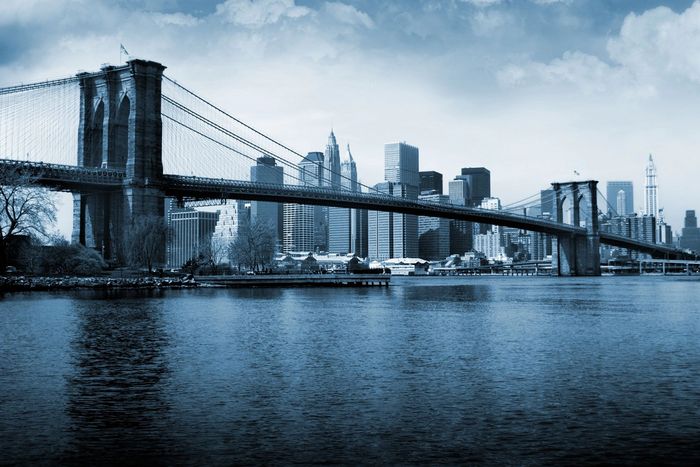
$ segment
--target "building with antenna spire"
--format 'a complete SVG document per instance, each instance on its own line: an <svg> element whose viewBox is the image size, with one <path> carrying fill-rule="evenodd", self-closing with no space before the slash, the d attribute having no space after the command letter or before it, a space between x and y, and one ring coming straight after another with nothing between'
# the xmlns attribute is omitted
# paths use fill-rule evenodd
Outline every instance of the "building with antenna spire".
<svg viewBox="0 0 700 467"><path fill-rule="evenodd" d="M338 145L333 130L331 130L326 147L324 155L324 175L323 186L328 186L333 188L340 189L341 185L341 167L339 146Z"/></svg>
<svg viewBox="0 0 700 467"><path fill-rule="evenodd" d="M645 214L658 218L658 192L657 179L656 181L657 174L652 155L650 154L645 172L646 176L645 201Z"/></svg>

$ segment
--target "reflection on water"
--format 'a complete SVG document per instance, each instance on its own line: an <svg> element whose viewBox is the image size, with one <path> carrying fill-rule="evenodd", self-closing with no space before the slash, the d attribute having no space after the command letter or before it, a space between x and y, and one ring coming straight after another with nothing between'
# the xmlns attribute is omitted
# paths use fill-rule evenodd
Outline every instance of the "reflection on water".
<svg viewBox="0 0 700 467"><path fill-rule="evenodd" d="M390 288L202 290L103 293L13 294L0 300L0 447L7 463L97 463L202 464L319 462L549 464L657 463L688 464L700 459L700 338L697 282L658 278L574 278L412 278L395 280Z"/></svg>
<svg viewBox="0 0 700 467"><path fill-rule="evenodd" d="M73 310L78 322L78 329L71 343L71 360L75 371L67 376L68 394L67 412L70 418L69 432L70 444L65 454L65 460L72 462L102 458L107 461L122 461L132 457L146 460L149 456L157 459L169 451L167 423L168 406L163 396L162 381L169 371L162 351L169 343L163 324L164 300L138 295L115 301L97 300L75 300Z"/></svg>

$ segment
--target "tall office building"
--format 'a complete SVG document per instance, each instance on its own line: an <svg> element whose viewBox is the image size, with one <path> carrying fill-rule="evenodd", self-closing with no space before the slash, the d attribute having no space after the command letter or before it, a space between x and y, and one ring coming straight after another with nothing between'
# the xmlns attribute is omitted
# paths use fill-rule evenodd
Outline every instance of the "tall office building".
<svg viewBox="0 0 700 467"><path fill-rule="evenodd" d="M221 208L219 212L219 216L212 235L212 251L218 263L227 264L229 263L228 251L230 246L237 238L241 225L250 221L251 204L235 200L228 200Z"/></svg>
<svg viewBox="0 0 700 467"><path fill-rule="evenodd" d="M443 177L441 173L434 171L419 171L420 185L420 194L426 194L430 195L432 194L443 195Z"/></svg>
<svg viewBox="0 0 700 467"><path fill-rule="evenodd" d="M192 210L183 206L178 206L178 200L170 197L165 199L166 224L167 228L166 251L166 256L167 266L172 267L178 267L181 265L173 265L170 261L172 257L173 241L172 216L174 212L188 211Z"/></svg>
<svg viewBox="0 0 700 467"><path fill-rule="evenodd" d="M250 202L250 212L251 222L261 222L267 224L274 233L276 239L276 243L279 247L282 243L283 231L283 208L281 203L255 201ZM250 181L257 182L282 185L284 182L283 167L277 165L275 159L269 156L265 156L257 158L257 164L251 167Z"/></svg>
<svg viewBox="0 0 700 467"><path fill-rule="evenodd" d="M608 204L607 207L603 207L601 208L611 216L616 215L630 215L635 213L633 183L632 181L608 181L606 187L606 200ZM617 205L617 201L620 191L624 191L624 209L620 210Z"/></svg>
<svg viewBox="0 0 700 467"><path fill-rule="evenodd" d="M373 259L381 260L393 258L418 256L418 217L414 215L369 211L368 216L368 256ZM418 199L420 182L419 169L419 149L404 142L390 143L385 145L385 182L375 185L375 191L389 195L411 199Z"/></svg>
<svg viewBox="0 0 700 467"><path fill-rule="evenodd" d="M468 206L470 201L470 196L469 185L467 180L460 178L456 178L448 183L448 192L450 204L461 206Z"/></svg>
<svg viewBox="0 0 700 467"><path fill-rule="evenodd" d="M462 220L450 220L450 233L449 237L450 245L449 250L451 254L457 254L462 255L471 249L473 245L473 223ZM468 180L458 177L448 183L449 203L458 206L466 206L470 205L470 194Z"/></svg>
<svg viewBox="0 0 700 467"><path fill-rule="evenodd" d="M685 216L684 225L680 239L680 247L684 249L689 249L697 253L700 253L700 228L698 228L697 220L695 210L687 210Z"/></svg>
<svg viewBox="0 0 700 467"><path fill-rule="evenodd" d="M470 197L470 206L478 206L484 198L491 197L490 171L483 167L468 167L461 169L461 174L456 177L466 180L469 187Z"/></svg>
<svg viewBox="0 0 700 467"><path fill-rule="evenodd" d="M342 254L355 253L355 245L353 233L357 234L357 228L353 229L353 223L357 221L356 216L358 210L347 208L329 207L328 236L328 252L333 253ZM357 180L357 170L348 145L347 150L348 154L348 158L341 163L341 189L344 191L357 192L359 187Z"/></svg>
<svg viewBox="0 0 700 467"><path fill-rule="evenodd" d="M442 218L419 216L418 221L419 247L419 254L420 258L428 260L441 260L450 255L450 220ZM418 199L434 203L449 204L449 196L438 194L421 194Z"/></svg>
<svg viewBox="0 0 700 467"><path fill-rule="evenodd" d="M321 186L326 186L338 189L341 187L341 164L339 147L337 143L336 138L333 131L331 130L325 150L323 164L323 181Z"/></svg>
<svg viewBox="0 0 700 467"><path fill-rule="evenodd" d="M368 256L375 260L383 260L394 258L418 257L419 252L418 243L418 216L387 212L368 211ZM413 199L417 199L418 186L408 185L402 183L388 182L382 182L373 187L376 192L393 196Z"/></svg>
<svg viewBox="0 0 700 467"><path fill-rule="evenodd" d="M323 179L320 185L326 187L338 190L341 190L341 165L340 152L334 132L331 129L327 142L324 154L323 165ZM337 222L342 222L342 228L344 231L345 223L344 219L346 210L333 207L318 207L315 212L323 212L323 219L316 219L315 226L315 242L318 249L322 251L326 250L330 251L330 231L331 223L335 223L335 233L338 233L341 228Z"/></svg>
<svg viewBox="0 0 700 467"><path fill-rule="evenodd" d="M353 209L354 213L353 218L351 238L352 238L352 252L357 256L361 258L366 258L368 255L368 211L364 209Z"/></svg>
<svg viewBox="0 0 700 467"><path fill-rule="evenodd" d="M552 254L552 239L550 235L543 233L531 233L532 235L531 245L533 245L533 249L531 259L538 260L544 259ZM552 189L540 190L540 203L539 216L545 219L556 219L556 200L555 191Z"/></svg>
<svg viewBox="0 0 700 467"><path fill-rule="evenodd" d="M172 267L180 267L192 258L196 258L203 248L207 247L211 239L219 217L219 212L212 212L198 211L189 209L171 213L172 245L169 252L168 264Z"/></svg>
<svg viewBox="0 0 700 467"><path fill-rule="evenodd" d="M645 200L645 214L651 216L658 217L658 198L657 174L655 165L651 154L650 153L645 173L646 177Z"/></svg>
<svg viewBox="0 0 700 467"><path fill-rule="evenodd" d="M626 207L626 195L624 190L619 190L617 194L616 201L616 210L619 215L625 215L627 214Z"/></svg>
<svg viewBox="0 0 700 467"><path fill-rule="evenodd" d="M364 209L351 209L351 233L350 237L351 245L350 251L359 257L364 258L368 256L368 211ZM348 144L347 147L348 159L345 170L346 175L345 180L350 180L350 187L352 191L361 192L362 188L357 178L357 169ZM343 172L342 166L340 171Z"/></svg>
<svg viewBox="0 0 700 467"><path fill-rule="evenodd" d="M483 167L466 167L461 169L461 174L456 176L455 179L461 179L466 181L469 192L469 198L466 205L474 207L480 206L482 200L491 196L490 171ZM480 234L484 234L490 229L488 225L476 223L472 223L472 235Z"/></svg>
<svg viewBox="0 0 700 467"><path fill-rule="evenodd" d="M418 148L403 142L385 144L385 181L413 186L418 190L420 186L419 163L419 152Z"/></svg>
<svg viewBox="0 0 700 467"><path fill-rule="evenodd" d="M327 230L326 209L322 206L315 206L285 203L283 207L283 234L282 251L286 253L293 251L325 251L327 247ZM301 185L313 187L322 186L324 170L324 154L320 152L309 152L299 164L299 172L298 177Z"/></svg>

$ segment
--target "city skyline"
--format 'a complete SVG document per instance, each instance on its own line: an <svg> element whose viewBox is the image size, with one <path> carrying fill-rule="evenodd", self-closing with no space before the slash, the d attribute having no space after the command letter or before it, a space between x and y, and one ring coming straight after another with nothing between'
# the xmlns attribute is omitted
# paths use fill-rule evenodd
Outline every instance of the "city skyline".
<svg viewBox="0 0 700 467"><path fill-rule="evenodd" d="M386 141L409 140L423 150L423 169L449 174L458 166L487 166L494 174L493 190L506 202L546 187L551 181L574 178L574 171L605 184L609 180L630 180L643 188L643 159L651 152L657 161L660 205L675 232L682 223L685 210L699 207L700 195L686 192L693 182L692 155L700 140L694 129L700 122L692 110L698 102L697 64L688 59L700 49L697 27L700 5L690 1L656 2L649 1L593 2L583 6L575 2L535 2L468 1L439 4L425 1L406 5L398 2L240 1L94 1L89 10L67 0L47 2L4 2L0 9L2 42L13 45L0 53L0 86L73 74L79 69L94 69L104 62L119 63L121 43L132 55L161 61L172 75L235 114L265 130L303 154L314 148L332 125L355 148L362 181L369 186L381 181L381 148ZM524 169L532 168L526 189L521 184ZM659 31L672 31L665 40Z"/></svg>

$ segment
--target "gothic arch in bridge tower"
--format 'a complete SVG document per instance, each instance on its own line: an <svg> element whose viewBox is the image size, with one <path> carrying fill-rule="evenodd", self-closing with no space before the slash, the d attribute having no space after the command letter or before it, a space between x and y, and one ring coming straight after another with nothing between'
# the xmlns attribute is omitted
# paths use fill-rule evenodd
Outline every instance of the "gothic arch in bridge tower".
<svg viewBox="0 0 700 467"><path fill-rule="evenodd" d="M125 169L128 157L129 145L129 120L131 112L131 102L127 94L124 94L117 108L116 114L112 128L112 141L113 147L108 159L108 167L111 168Z"/></svg>
<svg viewBox="0 0 700 467"><path fill-rule="evenodd" d="M98 103L95 105L90 118L91 122L87 130L87 143L88 147L86 148L83 165L87 167L101 167L103 148L103 136L104 114L104 102L100 99Z"/></svg>

